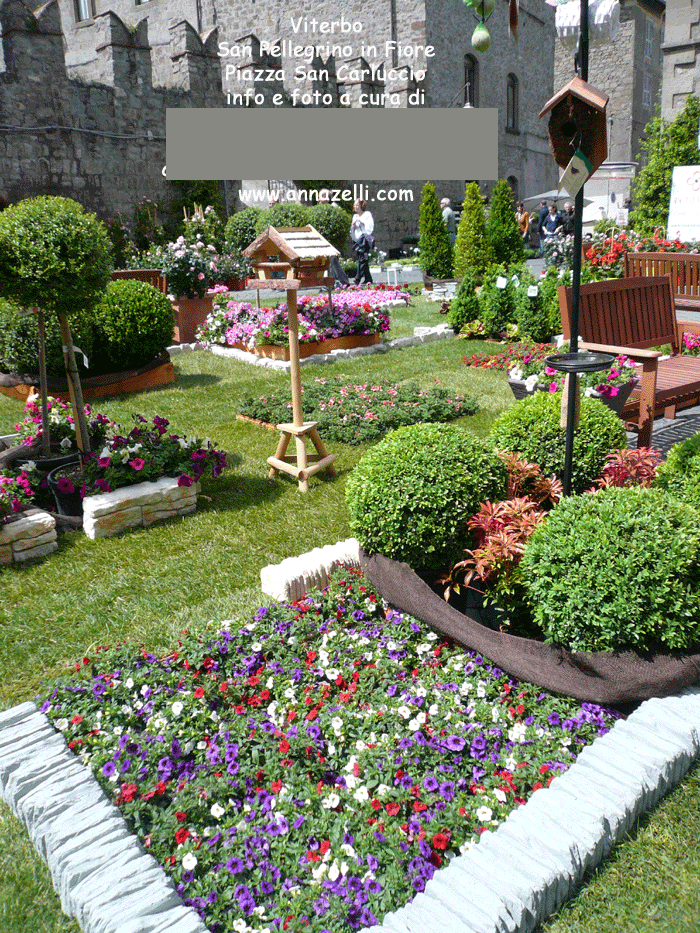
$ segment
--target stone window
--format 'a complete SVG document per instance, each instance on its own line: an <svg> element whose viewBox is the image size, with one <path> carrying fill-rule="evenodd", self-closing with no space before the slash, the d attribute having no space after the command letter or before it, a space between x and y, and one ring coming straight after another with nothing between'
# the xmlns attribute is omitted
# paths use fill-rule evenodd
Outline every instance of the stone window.
<svg viewBox="0 0 700 933"><path fill-rule="evenodd" d="M519 107L519 95L518 80L515 75L509 73L507 81L506 129L513 131L518 131L519 127L518 109Z"/></svg>
<svg viewBox="0 0 700 933"><path fill-rule="evenodd" d="M507 182L512 191L514 202L515 200L516 204L519 199L519 187L518 180L515 176L511 175L507 177Z"/></svg>
<svg viewBox="0 0 700 933"><path fill-rule="evenodd" d="M652 57L652 51L654 31L654 25L653 20L647 17L646 19L645 42L645 60L651 61Z"/></svg>
<svg viewBox="0 0 700 933"><path fill-rule="evenodd" d="M94 0L75 0L75 7L76 21L81 22L92 19L94 16Z"/></svg>
<svg viewBox="0 0 700 933"><path fill-rule="evenodd" d="M645 73L643 80L642 101L642 105L647 108L651 108L651 84L649 75Z"/></svg>
<svg viewBox="0 0 700 933"><path fill-rule="evenodd" d="M464 60L464 105L468 104L473 107L478 107L478 61L471 55L465 55Z"/></svg>

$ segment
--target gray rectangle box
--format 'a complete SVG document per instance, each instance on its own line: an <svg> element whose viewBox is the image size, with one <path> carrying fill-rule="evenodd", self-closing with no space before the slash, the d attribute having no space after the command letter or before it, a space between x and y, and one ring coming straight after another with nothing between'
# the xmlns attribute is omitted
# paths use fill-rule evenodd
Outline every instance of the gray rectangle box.
<svg viewBox="0 0 700 933"><path fill-rule="evenodd" d="M274 108L168 108L166 114L166 159L168 180L216 180L226 178L336 178L409 180L419 178L435 180L469 179L490 180L498 178L498 109L461 108L445 109L421 108L364 109Z"/></svg>

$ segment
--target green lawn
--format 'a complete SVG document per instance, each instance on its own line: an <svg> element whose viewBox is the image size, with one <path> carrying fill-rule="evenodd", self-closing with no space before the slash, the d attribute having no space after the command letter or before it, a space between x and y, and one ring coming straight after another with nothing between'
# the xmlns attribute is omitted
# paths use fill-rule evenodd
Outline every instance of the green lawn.
<svg viewBox="0 0 700 933"><path fill-rule="evenodd" d="M0 601L0 660L4 674L0 688L0 706L7 707L33 697L41 680L56 676L98 645L128 640L143 643L154 651L170 649L180 630L239 616L266 601L259 587L259 572L263 566L349 536L344 500L345 481L364 450L335 443L337 476L315 475L305 496L290 477L269 478L266 457L274 452L278 434L235 420L241 398L288 389L289 375L198 352L175 357L176 382L172 387L95 402L94 407L127 426L133 413L167 416L174 431L211 437L232 456L222 479L203 481L203 495L194 516L94 542L77 532L60 538L59 549L46 560L4 568ZM634 840L620 848L562 918L544 928L548 931L690 930L682 918L700 913L698 898L700 868L693 844L700 831L698 768L640 829ZM301 379L340 374L361 381L416 379L424 387L436 384L479 397L480 412L460 422L483 436L497 413L513 402L502 373L466 368L461 360L483 346L455 339L324 366L304 366ZM0 821L4 839L0 900L0 929L3 933L78 930L62 915L45 870L16 820L2 807ZM442 323L438 305L419 299L411 308L395 310L391 337L412 332L413 325ZM23 406L0 395L0 434L11 432ZM621 888L623 874L640 878L646 896ZM668 865L677 879L675 888L665 876L656 890L651 881ZM604 914L605 904L619 906L620 914Z"/></svg>

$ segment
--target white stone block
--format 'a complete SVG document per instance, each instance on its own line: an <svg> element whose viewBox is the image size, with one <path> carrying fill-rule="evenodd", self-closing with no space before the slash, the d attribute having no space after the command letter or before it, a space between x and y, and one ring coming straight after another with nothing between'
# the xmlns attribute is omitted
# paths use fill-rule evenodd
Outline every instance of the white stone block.
<svg viewBox="0 0 700 933"><path fill-rule="evenodd" d="M107 537L141 524L143 511L139 506L129 509L122 509L87 519L84 516L83 529L86 535L93 540L98 537Z"/></svg>
<svg viewBox="0 0 700 933"><path fill-rule="evenodd" d="M12 548L15 555L19 552L42 546L48 543L55 541L57 537L55 528L52 529L43 534L34 537L21 539L13 542Z"/></svg>
<svg viewBox="0 0 700 933"><path fill-rule="evenodd" d="M22 539L35 538L55 529L55 519L48 513L41 511L37 511L22 515L18 520L0 525L0 546L11 544Z"/></svg>

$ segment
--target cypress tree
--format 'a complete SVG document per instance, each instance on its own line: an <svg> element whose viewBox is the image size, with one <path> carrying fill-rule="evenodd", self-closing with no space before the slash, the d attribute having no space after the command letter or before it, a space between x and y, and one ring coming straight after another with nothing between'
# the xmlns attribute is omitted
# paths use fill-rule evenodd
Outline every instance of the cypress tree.
<svg viewBox="0 0 700 933"><path fill-rule="evenodd" d="M426 182L422 191L422 199L420 209L420 231L419 244L420 254L419 259L421 268L425 275L440 279L447 279L452 277L453 257L453 249L442 216L434 185L430 182Z"/></svg>
<svg viewBox="0 0 700 933"><path fill-rule="evenodd" d="M480 279L492 259L492 251L487 235L484 209L477 182L472 182L467 185L462 212L457 232L455 247L454 273L457 278L462 278L470 269Z"/></svg>
<svg viewBox="0 0 700 933"><path fill-rule="evenodd" d="M499 180L492 191L491 207L487 223L487 233L494 255L495 262L504 264L508 267L522 263L524 256L523 241L515 215L515 206L511 188L505 180Z"/></svg>

